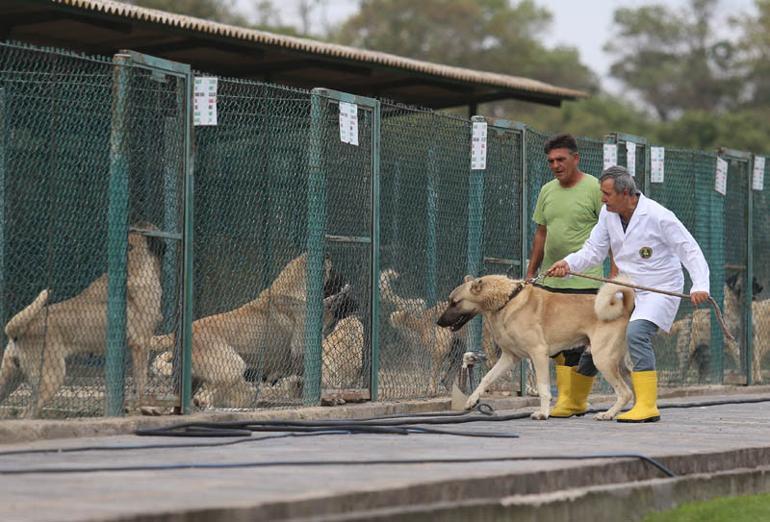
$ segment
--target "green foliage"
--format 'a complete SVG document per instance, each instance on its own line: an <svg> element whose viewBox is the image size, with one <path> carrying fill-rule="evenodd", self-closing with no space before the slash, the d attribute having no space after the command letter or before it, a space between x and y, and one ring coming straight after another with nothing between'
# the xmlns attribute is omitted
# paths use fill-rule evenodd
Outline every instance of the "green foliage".
<svg viewBox="0 0 770 522"><path fill-rule="evenodd" d="M720 522L724 521L737 522L753 522L763 520L770 520L770 494L761 495L720 498L708 501L688 503L667 512L648 514L642 522Z"/></svg>
<svg viewBox="0 0 770 522"><path fill-rule="evenodd" d="M661 120L666 121L686 110L715 111L735 107L741 83L732 51L732 44L718 39L711 24L712 14L720 0L691 0L688 8L681 11L662 5L649 5L638 8L619 8L614 14L616 33L604 48L616 57L610 69L611 75L620 80L654 109Z"/></svg>
<svg viewBox="0 0 770 522"><path fill-rule="evenodd" d="M402 56L452 65L534 78L559 85L582 89L596 90L598 83L596 76L588 67L580 62L577 50L569 47L547 48L540 42L540 35L545 32L551 21L550 13L529 0L512 3L505 0L424 0L417 2L410 0L362 0L359 11L342 24L331 36L337 42L358 47L388 52Z"/></svg>
<svg viewBox="0 0 770 522"><path fill-rule="evenodd" d="M245 16L236 11L235 4L235 0L126 0L125 2L139 6L156 9L174 13L187 15L218 22L248 27L249 23Z"/></svg>

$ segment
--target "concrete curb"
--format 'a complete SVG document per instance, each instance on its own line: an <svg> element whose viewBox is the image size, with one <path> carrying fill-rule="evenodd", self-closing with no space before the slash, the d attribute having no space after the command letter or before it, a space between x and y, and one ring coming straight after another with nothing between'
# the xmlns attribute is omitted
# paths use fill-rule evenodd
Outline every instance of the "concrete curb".
<svg viewBox="0 0 770 522"><path fill-rule="evenodd" d="M350 419L388 415L449 411L452 402L447 398L355 404L330 407L311 407L288 410L264 410L248 412L235 412L221 411L203 412L185 416L136 416L112 418L89 418L46 420L0 420L0 444L7 444L56 439L130 434L139 429L161 428L189 422L214 422L260 420L293 420ZM758 386L704 386L661 390L658 396L662 399L688 397L700 397L717 394L726 395L770 394L770 385ZM498 410L514 410L539 406L539 399L535 397L483 398L483 401ZM591 395L591 401L595 403L606 403L615 399L610 395Z"/></svg>
<svg viewBox="0 0 770 522"><path fill-rule="evenodd" d="M770 491L770 447L656 459L682 476L660 479L661 471L651 465L635 459L602 460L592 459L583 464L544 471L492 475L481 478L436 481L402 488L382 489L244 507L194 510L171 513L145 514L121 519L139 522L222 521L258 520L325 521L430 522L437 520L463 522L470 521L525 521L529 522L587 520L598 521L639 520L648 512L670 509L682 503L728 495L751 494ZM521 493L510 497L511 490Z"/></svg>
<svg viewBox="0 0 770 522"><path fill-rule="evenodd" d="M671 479L656 479L630 483L578 488L537 495L517 495L489 501L475 501L439 504L402 509L398 508L331 517L312 518L316 521L333 520L343 522L361 521L425 522L439 520L447 522L500 521L526 522L590 520L594 522L639 521L648 513L668 510L688 502L706 500L719 497L759 494L770 492L770 466L751 470L734 470L711 474L703 474ZM292 519L296 522L303 519Z"/></svg>

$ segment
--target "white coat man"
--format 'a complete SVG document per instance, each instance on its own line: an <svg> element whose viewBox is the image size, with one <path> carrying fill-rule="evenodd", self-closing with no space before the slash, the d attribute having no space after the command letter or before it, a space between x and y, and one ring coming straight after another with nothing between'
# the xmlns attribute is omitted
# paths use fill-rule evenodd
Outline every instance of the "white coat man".
<svg viewBox="0 0 770 522"><path fill-rule="evenodd" d="M702 251L693 237L671 211L641 194L636 188L634 180L624 167L614 166L605 170L599 179L603 205L597 224L580 250L553 264L547 274L561 278L572 272L579 272L604 260L611 249L618 269L638 285L681 293L684 285L682 265L686 268L693 283L690 293L692 303L697 306L709 299L709 268ZM627 341L633 365L632 382L635 394L635 404L631 410L616 417L618 422L654 422L660 419L657 403L657 377L652 339L659 329L670 330L679 306L680 298L652 292L636 290L635 307L627 329Z"/></svg>

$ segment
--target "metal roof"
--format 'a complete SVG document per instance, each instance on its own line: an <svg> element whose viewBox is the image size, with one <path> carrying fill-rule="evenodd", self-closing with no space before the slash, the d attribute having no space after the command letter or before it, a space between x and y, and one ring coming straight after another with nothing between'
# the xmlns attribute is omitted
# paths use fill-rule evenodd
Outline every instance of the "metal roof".
<svg viewBox="0 0 770 522"><path fill-rule="evenodd" d="M516 99L552 105L588 96L584 92L552 85L532 79L431 63L384 53L228 25L131 5L111 0L3 0L0 4L0 38L73 49L97 54L110 55L124 48L190 64L196 69L205 72L308 88L323 87L364 95L391 99L401 102L437 108L474 104L504 99Z"/></svg>

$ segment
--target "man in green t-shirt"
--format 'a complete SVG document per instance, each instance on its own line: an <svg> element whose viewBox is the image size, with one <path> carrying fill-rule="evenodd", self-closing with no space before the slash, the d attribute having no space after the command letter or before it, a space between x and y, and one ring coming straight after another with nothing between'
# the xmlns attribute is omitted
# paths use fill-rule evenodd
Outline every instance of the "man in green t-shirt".
<svg viewBox="0 0 770 522"><path fill-rule="evenodd" d="M568 134L558 134L547 140L544 147L549 167L556 179L545 184L540 191L532 219L537 225L527 270L527 278L535 278L540 267L548 268L569 254L580 250L597 221L602 206L600 186L597 179L579 169L579 154L575 138ZM597 372L590 355L582 345L556 355L556 381L558 393L557 401L551 413L551 417L569 417L585 413L588 408L587 399ZM562 279L550 277L543 281L542 286L551 291L577 293L595 293L600 283L587 279L576 278ZM604 275L602 265L588 269L585 273L599 277Z"/></svg>

